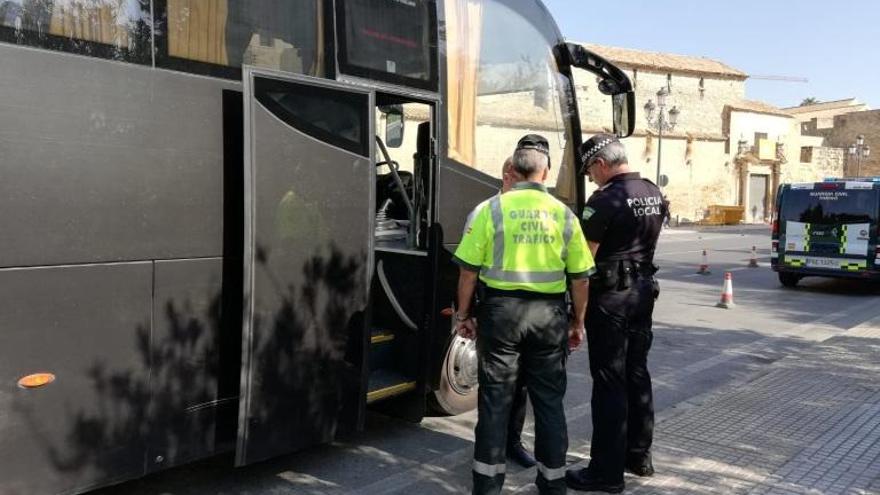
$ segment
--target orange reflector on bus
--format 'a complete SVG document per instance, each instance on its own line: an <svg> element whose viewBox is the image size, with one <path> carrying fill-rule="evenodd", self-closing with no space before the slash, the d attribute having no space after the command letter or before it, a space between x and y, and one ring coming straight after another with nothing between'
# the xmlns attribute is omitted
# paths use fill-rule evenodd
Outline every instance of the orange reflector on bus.
<svg viewBox="0 0 880 495"><path fill-rule="evenodd" d="M55 375L51 373L37 373L25 376L18 380L19 387L28 389L37 388L50 384L55 380Z"/></svg>

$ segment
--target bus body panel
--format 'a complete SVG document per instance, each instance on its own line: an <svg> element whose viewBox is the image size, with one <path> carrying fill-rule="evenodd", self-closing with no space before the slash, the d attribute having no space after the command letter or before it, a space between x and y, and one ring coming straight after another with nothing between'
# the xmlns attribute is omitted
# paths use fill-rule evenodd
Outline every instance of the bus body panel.
<svg viewBox="0 0 880 495"><path fill-rule="evenodd" d="M106 484L111 481L144 475L145 432L148 421L151 323L152 262L0 270L0 347L3 351L0 370L0 493L56 493ZM41 372L55 374L55 381L39 388L25 389L15 386L21 375Z"/></svg>
<svg viewBox="0 0 880 495"><path fill-rule="evenodd" d="M466 218L478 204L497 193L500 188L499 184L477 171L464 166L448 158L441 159L438 189L439 202L438 213L438 222L444 226L444 243L451 249L460 242Z"/></svg>
<svg viewBox="0 0 880 495"><path fill-rule="evenodd" d="M223 91L236 91L240 84L86 57L0 44L0 56L8 66L0 79L4 99L0 103L0 169L5 180L0 182L3 241L0 245L0 267L39 267L9 270L25 285L36 284L58 270L57 280L10 301L43 302L54 299L54 284L78 293L78 309L96 321L83 325L59 308L46 313L55 320L39 330L40 339L24 339L12 321L0 325L2 338L15 339L2 347L9 372L2 383L13 384L30 363L13 359L24 351L38 351L47 358L68 348L64 339L48 337L50 330L93 344L94 350L39 394L58 390L61 398L105 408L100 414L83 407L82 421L95 423L94 428L52 420L60 430L44 434L12 423L0 424L0 437L8 441L0 450L13 460L3 466L32 465L29 477L0 476L0 492L16 491L57 493L75 486L84 489L138 476L233 448L240 356L240 326L221 333L219 329L241 319L228 311L217 316L230 300L221 305L224 269L224 176L225 171ZM109 299L108 273L132 265L113 262L146 259L147 276L113 276L120 299L130 294L132 285L143 285L144 298L132 298L128 303L146 305L148 314L140 324L121 324L105 315L127 307ZM131 377L128 392L112 391L105 381ZM72 449L82 449L82 459L74 463L65 458ZM152 365L152 382L137 382ZM103 443L108 454L87 451ZM15 404L2 402L0 411L12 411ZM3 281L0 290L15 290L15 286ZM105 375L89 375L101 366ZM28 479L46 490L24 484ZM217 432L227 432L227 438L217 439Z"/></svg>
<svg viewBox="0 0 880 495"><path fill-rule="evenodd" d="M150 411L146 459L146 469L153 472L234 448L234 433L237 416L240 352L240 330L234 326L237 320L226 313L233 307L222 292L225 265L222 258L205 259L160 261L155 263L155 278L153 308L153 330L150 341Z"/></svg>
<svg viewBox="0 0 880 495"><path fill-rule="evenodd" d="M0 57L5 64L0 83L0 149L0 176L0 209L3 213L0 267L222 256L223 160L222 89L237 87L232 83L86 57L0 44Z"/></svg>

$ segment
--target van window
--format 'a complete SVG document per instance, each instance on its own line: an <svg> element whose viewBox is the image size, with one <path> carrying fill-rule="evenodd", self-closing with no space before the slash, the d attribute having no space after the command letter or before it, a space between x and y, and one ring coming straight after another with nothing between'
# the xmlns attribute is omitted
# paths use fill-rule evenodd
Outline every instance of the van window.
<svg viewBox="0 0 880 495"><path fill-rule="evenodd" d="M782 197L781 220L785 222L790 221L815 224L876 223L878 214L878 190L847 190L843 189L821 190L817 189L813 190L792 189L785 192Z"/></svg>
<svg viewBox="0 0 880 495"><path fill-rule="evenodd" d="M148 64L152 63L151 46L151 1L144 0L0 0L0 41L111 59Z"/></svg>

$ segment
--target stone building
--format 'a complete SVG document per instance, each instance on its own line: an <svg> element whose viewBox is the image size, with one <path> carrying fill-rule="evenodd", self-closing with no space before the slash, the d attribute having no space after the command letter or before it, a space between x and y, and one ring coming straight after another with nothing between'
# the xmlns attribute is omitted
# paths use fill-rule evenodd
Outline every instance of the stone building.
<svg viewBox="0 0 880 495"><path fill-rule="evenodd" d="M880 110L870 110L844 114L834 117L833 127L826 135L825 144L832 147L846 149L856 142L858 135L864 136L864 144L870 146L871 155L861 161L860 171L857 157L847 156L846 173L853 176L858 175L866 176L871 175L876 176L880 175L880 134Z"/></svg>
<svg viewBox="0 0 880 495"><path fill-rule="evenodd" d="M625 141L633 167L652 180L657 177L658 161L661 173L670 180L664 191L672 202L673 215L685 221L702 219L709 205L735 205L744 207L746 222L764 222L769 220L776 188L783 182L818 180L825 176L842 174L842 152L832 150L817 152L807 161L801 162L801 144L800 121L788 112L768 104L746 99L745 84L748 75L721 62L705 58L651 52L596 45L585 45L591 50L613 62L627 72L635 86L637 104L635 133ZM583 129L587 135L605 130L604 125L611 121L611 99L599 92L591 75L579 72L576 82ZM655 100L659 88L668 88L667 107L676 106L680 111L677 127L663 135L661 152L658 131L647 123L643 107L648 100Z"/></svg>
<svg viewBox="0 0 880 495"><path fill-rule="evenodd" d="M880 174L880 157L874 155L861 160L846 153L860 135L865 137L865 144L873 147L880 146L880 111L872 110L866 105L853 98L845 99L783 109L801 122L801 147L802 161L808 161L820 155L831 153L842 154L843 166L843 174L850 176Z"/></svg>
<svg viewBox="0 0 880 495"><path fill-rule="evenodd" d="M866 104L861 103L855 98L844 99L786 108L782 110L792 115L801 123L801 135L825 137L834 126L835 117L850 113L871 110Z"/></svg>

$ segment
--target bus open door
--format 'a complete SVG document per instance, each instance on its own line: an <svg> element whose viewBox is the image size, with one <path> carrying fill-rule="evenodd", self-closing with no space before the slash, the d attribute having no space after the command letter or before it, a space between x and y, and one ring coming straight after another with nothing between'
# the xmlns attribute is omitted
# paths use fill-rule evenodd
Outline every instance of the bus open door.
<svg viewBox="0 0 880 495"><path fill-rule="evenodd" d="M332 440L338 429L354 424L363 407L365 358L362 351L372 264L374 153L373 92L347 84L248 68L244 71L245 135L245 244L243 342L238 435L236 462L239 466Z"/></svg>

